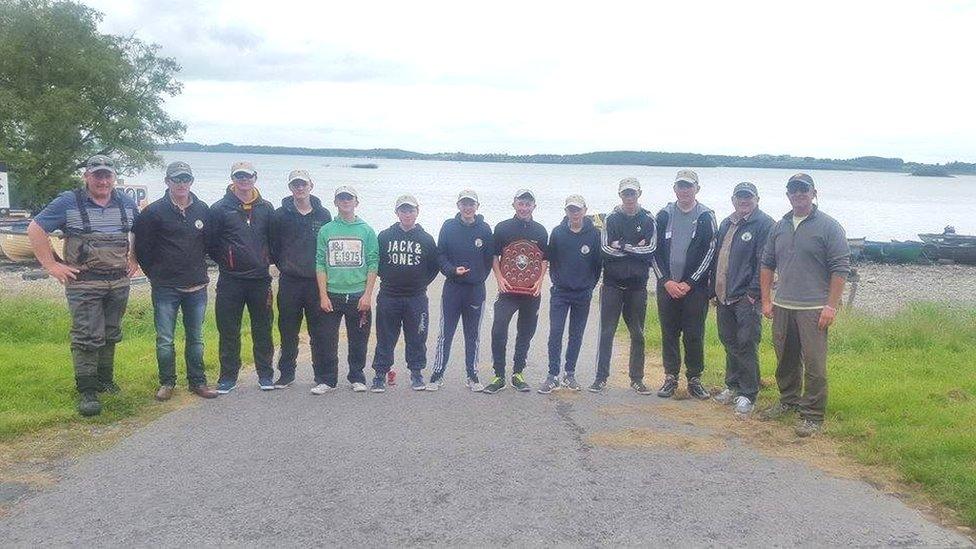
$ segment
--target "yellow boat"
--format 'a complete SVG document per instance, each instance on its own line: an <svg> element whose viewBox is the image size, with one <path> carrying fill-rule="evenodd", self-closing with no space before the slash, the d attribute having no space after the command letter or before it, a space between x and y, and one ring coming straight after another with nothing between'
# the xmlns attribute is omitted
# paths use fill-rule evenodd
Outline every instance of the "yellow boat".
<svg viewBox="0 0 976 549"><path fill-rule="evenodd" d="M23 263L37 261L34 254L27 235L28 222L24 221L0 226L0 251L13 262ZM63 257L64 243L63 237L59 230L49 236L53 250L58 258Z"/></svg>

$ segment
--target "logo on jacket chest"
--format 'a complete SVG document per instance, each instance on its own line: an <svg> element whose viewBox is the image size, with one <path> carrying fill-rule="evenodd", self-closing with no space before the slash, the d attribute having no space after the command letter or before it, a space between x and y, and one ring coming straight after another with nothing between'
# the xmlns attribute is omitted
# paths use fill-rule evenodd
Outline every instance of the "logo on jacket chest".
<svg viewBox="0 0 976 549"><path fill-rule="evenodd" d="M422 259L422 248L419 242L404 240L391 240L386 251L389 265L403 265L408 266L419 265Z"/></svg>
<svg viewBox="0 0 976 549"><path fill-rule="evenodd" d="M476 238L474 241L474 243L475 247L479 248L483 247L483 240L480 238Z"/></svg>
<svg viewBox="0 0 976 549"><path fill-rule="evenodd" d="M587 255L589 254L591 250L589 246L584 244L585 245L582 245L580 249L580 253L583 255Z"/></svg>
<svg viewBox="0 0 976 549"><path fill-rule="evenodd" d="M745 233L744 231L740 237L742 241L747 242L751 241L753 237L753 236L750 232L746 231Z"/></svg>
<svg viewBox="0 0 976 549"><path fill-rule="evenodd" d="M203 230L204 225L203 221L199 219L197 219L194 223L194 227L199 230Z"/></svg>

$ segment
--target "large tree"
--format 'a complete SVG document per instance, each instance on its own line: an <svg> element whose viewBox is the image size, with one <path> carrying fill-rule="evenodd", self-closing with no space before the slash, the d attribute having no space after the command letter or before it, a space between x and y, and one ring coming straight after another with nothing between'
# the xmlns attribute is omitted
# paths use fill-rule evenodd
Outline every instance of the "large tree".
<svg viewBox="0 0 976 549"><path fill-rule="evenodd" d="M97 26L103 14L76 2L43 0L0 0L0 160L7 163L13 179L12 200L21 208L36 210L60 191L75 185L77 171L90 154L109 154L117 158L125 173L160 162L155 145L180 139L186 126L168 116L164 109L165 97L180 94L182 86L173 76L181 69L175 60L158 55L158 47L133 38L99 33Z"/></svg>

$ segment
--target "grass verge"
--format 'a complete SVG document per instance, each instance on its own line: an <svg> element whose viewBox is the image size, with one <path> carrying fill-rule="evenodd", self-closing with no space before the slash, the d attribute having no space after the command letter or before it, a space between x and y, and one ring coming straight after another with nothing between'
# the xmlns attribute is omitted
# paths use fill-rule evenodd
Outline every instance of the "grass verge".
<svg viewBox="0 0 976 549"><path fill-rule="evenodd" d="M123 392L116 395L102 395L103 413L93 418L81 418L75 410L76 398L69 337L70 317L65 301L40 297L0 296L0 379L0 444L53 428L63 435L65 429L89 430L93 425L109 425L124 419L154 416L163 406L152 398L158 386L158 372L155 357L155 335L152 306L148 293L134 287L123 323L123 340L117 347L115 377ZM209 383L215 383L217 375L217 332L211 306L204 324L205 356ZM185 386L185 366L182 355L183 328L177 324L177 368L179 383ZM244 363L250 362L249 330L245 319L242 348Z"/></svg>
<svg viewBox="0 0 976 549"><path fill-rule="evenodd" d="M840 445L841 452L866 465L891 468L910 486L917 486L929 497L955 511L961 521L973 529L976 525L976 357L976 309L951 309L933 304L910 304L895 315L880 317L845 311L830 332L828 363L829 395L825 434ZM707 324L705 384L712 386L723 386L725 357L711 310ZM775 360L768 320L764 325L760 356L762 377L772 385L761 392L758 409L773 404L778 398L774 380ZM648 311L646 335L649 348L660 350L661 338L656 308L651 304Z"/></svg>

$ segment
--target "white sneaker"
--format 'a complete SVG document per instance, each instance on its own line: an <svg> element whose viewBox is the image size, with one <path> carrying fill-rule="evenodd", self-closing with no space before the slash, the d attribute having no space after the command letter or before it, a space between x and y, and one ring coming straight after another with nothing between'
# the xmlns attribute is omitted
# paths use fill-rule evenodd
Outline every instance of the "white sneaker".
<svg viewBox="0 0 976 549"><path fill-rule="evenodd" d="M733 403L736 397L734 391L728 388L726 388L721 392L714 397L713 396L713 400L718 403L724 405Z"/></svg>
<svg viewBox="0 0 976 549"><path fill-rule="evenodd" d="M322 395L326 394L335 390L335 388L330 386L326 384L319 384L311 389L310 393L317 395Z"/></svg>
<svg viewBox="0 0 976 549"><path fill-rule="evenodd" d="M434 392L438 391L443 384L443 378L441 378L436 381L432 381L428 382L425 388L426 391Z"/></svg>
<svg viewBox="0 0 976 549"><path fill-rule="evenodd" d="M734 401L734 410L737 415L746 416L750 415L753 411L755 407L754 403L747 397L743 396L737 396Z"/></svg>
<svg viewBox="0 0 976 549"><path fill-rule="evenodd" d="M468 378L465 383L465 386L473 392L482 392L484 389L484 385L478 381Z"/></svg>
<svg viewBox="0 0 976 549"><path fill-rule="evenodd" d="M355 392L365 392L367 391L367 387L364 383L358 382L353 382L352 385L352 390Z"/></svg>

